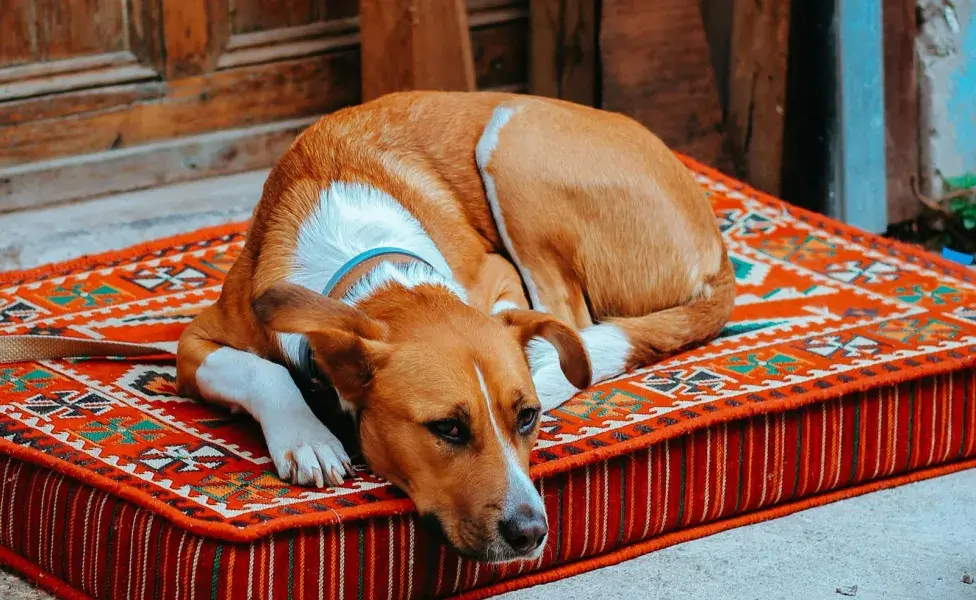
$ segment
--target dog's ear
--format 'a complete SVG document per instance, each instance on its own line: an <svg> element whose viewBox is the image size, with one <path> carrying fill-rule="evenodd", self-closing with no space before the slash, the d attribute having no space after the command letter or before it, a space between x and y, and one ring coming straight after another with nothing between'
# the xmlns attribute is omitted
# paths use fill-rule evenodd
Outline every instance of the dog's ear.
<svg viewBox="0 0 976 600"><path fill-rule="evenodd" d="M588 355L581 337L576 331L561 321L549 314L528 310L505 310L498 315L508 326L524 349L533 338L542 338L554 346L559 356L560 366L568 381L579 389L585 389L591 385L592 371Z"/></svg>
<svg viewBox="0 0 976 600"><path fill-rule="evenodd" d="M258 320L276 332L306 334L318 330L335 329L344 330L359 337L375 340L381 340L384 334L384 328L357 308L315 292L301 286L289 283L280 283L271 287L252 302L252 309Z"/></svg>
<svg viewBox="0 0 976 600"><path fill-rule="evenodd" d="M291 283L282 283L274 286L259 296L251 305L257 319L274 331L281 333L295 333L304 335L311 346L314 358L319 368L347 401L358 403L371 382L376 370L388 354L384 327L358 309Z"/></svg>

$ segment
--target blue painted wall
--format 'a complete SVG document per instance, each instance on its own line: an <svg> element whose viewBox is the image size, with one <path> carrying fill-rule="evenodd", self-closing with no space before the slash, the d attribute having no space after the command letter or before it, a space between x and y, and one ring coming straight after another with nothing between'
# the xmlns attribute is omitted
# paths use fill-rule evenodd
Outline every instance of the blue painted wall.
<svg viewBox="0 0 976 600"><path fill-rule="evenodd" d="M942 173L948 177L957 177L967 174L976 175L976 9L969 14L968 22L962 23L959 51L963 59L955 64L948 76L946 116L954 135L950 137L961 162L958 173Z"/></svg>
<svg viewBox="0 0 976 600"><path fill-rule="evenodd" d="M837 85L835 99L836 104L828 131L834 159L830 176L832 182L828 204L828 214L860 228L880 234L887 228L887 193L884 113L882 17L882 0L835 0L834 45Z"/></svg>

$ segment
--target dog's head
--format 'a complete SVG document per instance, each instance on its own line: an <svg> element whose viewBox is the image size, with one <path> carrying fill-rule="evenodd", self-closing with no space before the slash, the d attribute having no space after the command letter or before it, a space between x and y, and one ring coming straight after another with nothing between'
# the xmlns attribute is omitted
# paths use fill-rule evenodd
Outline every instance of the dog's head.
<svg viewBox="0 0 976 600"><path fill-rule="evenodd" d="M592 374L580 335L551 316L530 311L508 311L496 317L483 314L433 285L383 291L353 307L287 283L271 288L254 303L255 314L275 332L303 333L308 339L318 366L358 415L360 445L371 470L405 490L422 515L437 524L449 542L463 554L493 562L536 558L542 551L548 530L544 506L528 475L529 453L538 434L540 405L533 386L525 352L528 341L540 336L557 348L564 374L579 388L588 386Z"/></svg>

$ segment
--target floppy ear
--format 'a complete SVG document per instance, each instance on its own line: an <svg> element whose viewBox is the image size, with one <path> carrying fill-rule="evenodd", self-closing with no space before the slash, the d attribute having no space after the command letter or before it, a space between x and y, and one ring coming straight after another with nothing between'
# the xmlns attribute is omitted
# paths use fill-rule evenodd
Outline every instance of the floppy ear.
<svg viewBox="0 0 976 600"><path fill-rule="evenodd" d="M592 378L591 364L582 339L576 331L561 321L549 314L528 310L506 310L498 315L510 328L524 349L532 339L537 337L544 339L554 346L558 354L561 368L569 382L579 389L585 389L590 386Z"/></svg>
<svg viewBox="0 0 976 600"><path fill-rule="evenodd" d="M275 332L303 334L309 342L317 365L346 400L356 403L371 382L376 369L386 356L387 346L383 341L384 327L356 308L291 283L281 283L272 287L251 303L257 319Z"/></svg>

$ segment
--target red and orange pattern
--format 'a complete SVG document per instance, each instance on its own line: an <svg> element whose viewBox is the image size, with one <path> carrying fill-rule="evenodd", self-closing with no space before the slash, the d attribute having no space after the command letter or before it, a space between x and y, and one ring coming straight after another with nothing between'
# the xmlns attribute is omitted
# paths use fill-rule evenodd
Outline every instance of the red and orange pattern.
<svg viewBox="0 0 976 600"><path fill-rule="evenodd" d="M976 454L976 280L970 271L780 203L688 160L710 195L736 269L739 300L724 336L709 345L591 389L544 418L532 472L543 492L553 531L540 562L493 567L464 560L433 542L415 525L409 500L365 469L339 489L317 490L291 486L276 478L257 429L250 421L173 395L174 366L169 360L82 360L0 365L0 471L0 559L68 597L125 598L258 598L291 591L293 597L419 597L500 591L600 566L668 543L878 487L972 465ZM174 340L193 315L216 297L223 277L243 243L243 226L232 225L30 272L0 274L0 334L43 333L133 341Z"/></svg>

